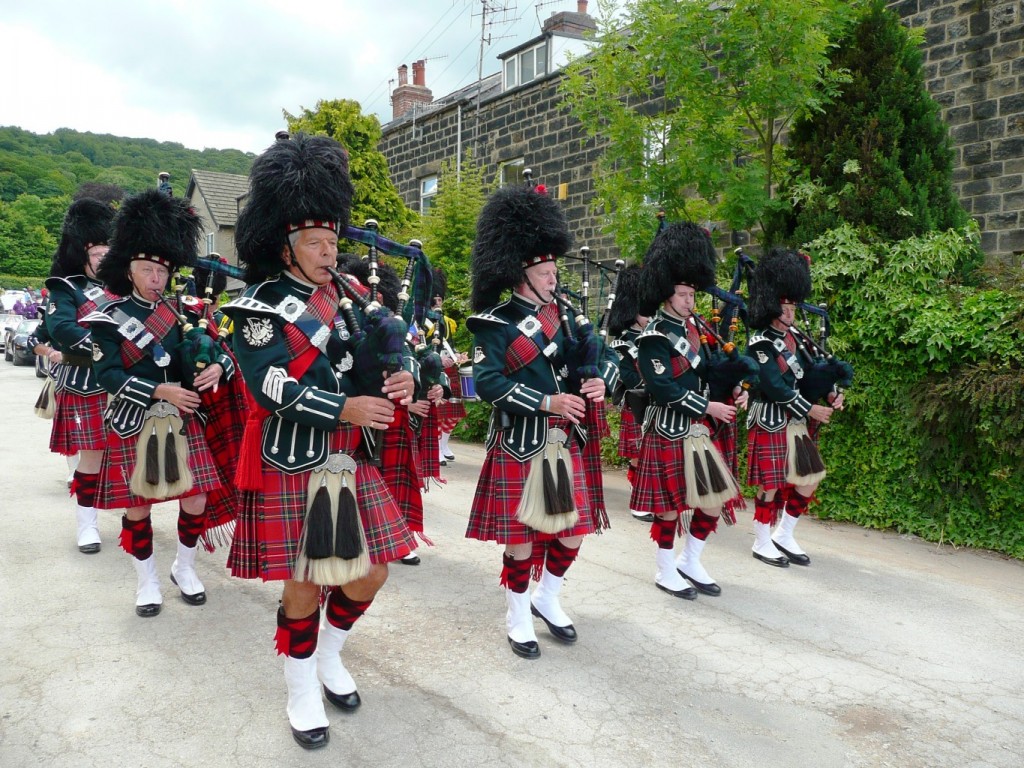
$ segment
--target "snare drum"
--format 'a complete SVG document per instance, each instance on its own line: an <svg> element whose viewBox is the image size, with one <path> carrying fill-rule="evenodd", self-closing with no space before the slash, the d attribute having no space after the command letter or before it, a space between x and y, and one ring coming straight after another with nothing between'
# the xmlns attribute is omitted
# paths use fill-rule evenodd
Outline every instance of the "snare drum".
<svg viewBox="0 0 1024 768"><path fill-rule="evenodd" d="M479 400L475 390L475 384L473 374L473 364L468 364L459 367L458 371L460 383L462 391L462 396L464 400Z"/></svg>

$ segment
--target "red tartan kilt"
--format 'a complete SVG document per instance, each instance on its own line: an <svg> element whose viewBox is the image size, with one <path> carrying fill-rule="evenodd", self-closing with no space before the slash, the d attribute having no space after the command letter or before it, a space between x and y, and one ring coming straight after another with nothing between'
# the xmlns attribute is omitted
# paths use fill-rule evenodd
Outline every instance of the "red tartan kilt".
<svg viewBox="0 0 1024 768"><path fill-rule="evenodd" d="M730 469L734 476L738 477L737 433L738 429L736 422L728 422L724 423L712 422L716 425L717 431L713 433L713 441L725 460L726 464Z"/></svg>
<svg viewBox="0 0 1024 768"><path fill-rule="evenodd" d="M758 486L768 490L784 487L786 483L787 436L785 427L775 432L768 432L755 425L748 432L747 448L748 462L747 485Z"/></svg>
<svg viewBox="0 0 1024 768"><path fill-rule="evenodd" d="M497 445L488 450L480 475L472 505L466 537L486 541L495 541L500 544L519 544L593 533L599 527L583 484L582 458L576 440L570 440L570 453L573 463L574 499L581 518L574 527L554 535L541 533L520 523L515 517L531 462L518 462ZM568 431L568 422L551 420L548 425Z"/></svg>
<svg viewBox="0 0 1024 768"><path fill-rule="evenodd" d="M154 500L139 497L130 492L129 483L135 464L139 435L124 440L111 430L108 435L97 487L95 506L101 509L117 509L140 506L167 501L171 499ZM203 426L199 419L187 415L184 420L188 450L188 465L193 477L193 488L178 499L213 491L226 483L213 459L202 432Z"/></svg>
<svg viewBox="0 0 1024 768"><path fill-rule="evenodd" d="M384 433L384 443L382 451L380 473L411 530L415 532L423 532L423 505L421 491L423 483L416 457L416 439L409 423L408 412L404 406L397 406L394 413L395 418Z"/></svg>
<svg viewBox="0 0 1024 768"><path fill-rule="evenodd" d="M103 420L103 414L109 397L105 391L90 395L83 395L66 389L56 393L54 418L51 425L50 451L66 456L75 455L80 451L91 450L103 451L106 444L106 430Z"/></svg>
<svg viewBox="0 0 1024 768"><path fill-rule="evenodd" d="M241 446L247 414L246 388L239 372L233 378L219 387L217 393L207 390L200 394L208 417L204 433L213 458L223 476L227 478L234 478ZM242 503L241 494L232 483L225 483L222 487L209 494L206 506L206 530L216 529L236 520Z"/></svg>
<svg viewBox="0 0 1024 768"><path fill-rule="evenodd" d="M452 399L443 401L437 406L440 431L451 432L466 415L465 407L461 399L463 395L457 366L452 366L444 369L448 376L452 393Z"/></svg>
<svg viewBox="0 0 1024 768"><path fill-rule="evenodd" d="M629 508L634 511L657 514L688 511L692 509L686 502L686 490L684 440L670 441L651 429L643 436L639 456L637 478L631 493ZM722 505L729 508L743 505L742 497L738 495Z"/></svg>
<svg viewBox="0 0 1024 768"><path fill-rule="evenodd" d="M621 457L632 460L639 457L640 444L643 437L641 427L636 421L631 410L627 408L623 408L620 413L620 427L618 445L618 452Z"/></svg>
<svg viewBox="0 0 1024 768"><path fill-rule="evenodd" d="M265 581L291 579L306 510L307 488L312 470L290 474L263 465L263 491L243 493L243 505L235 530L227 565L233 575L242 578L260 578ZM331 451L349 453L357 460L356 495L371 562L384 563L404 557L416 548L414 538L378 469L369 464L360 445L359 428L345 426L332 434Z"/></svg>
<svg viewBox="0 0 1024 768"><path fill-rule="evenodd" d="M426 490L428 478L441 479L438 439L440 430L438 414L439 406L432 405L427 415L421 419L421 424L417 439L419 465L425 488Z"/></svg>

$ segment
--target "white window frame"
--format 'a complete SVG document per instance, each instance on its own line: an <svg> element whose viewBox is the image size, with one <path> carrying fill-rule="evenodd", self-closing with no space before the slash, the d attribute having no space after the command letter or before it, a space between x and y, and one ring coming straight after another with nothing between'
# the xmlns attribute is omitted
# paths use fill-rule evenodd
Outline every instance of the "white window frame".
<svg viewBox="0 0 1024 768"><path fill-rule="evenodd" d="M210 232L206 234L206 255L208 256L215 252L215 232Z"/></svg>
<svg viewBox="0 0 1024 768"><path fill-rule="evenodd" d="M420 178L420 214L425 214L429 211L438 192L439 182L439 177L435 174L431 174Z"/></svg>
<svg viewBox="0 0 1024 768"><path fill-rule="evenodd" d="M499 186L502 187L523 183L522 171L525 167L525 157L519 157L514 159L503 162L499 164ZM517 169L514 177L508 175L511 169Z"/></svg>
<svg viewBox="0 0 1024 768"><path fill-rule="evenodd" d="M547 75L549 68L549 40L546 39L536 45L524 50L505 59L503 68L504 88L506 90L531 82ZM529 76L524 76L524 69L527 65L531 68Z"/></svg>

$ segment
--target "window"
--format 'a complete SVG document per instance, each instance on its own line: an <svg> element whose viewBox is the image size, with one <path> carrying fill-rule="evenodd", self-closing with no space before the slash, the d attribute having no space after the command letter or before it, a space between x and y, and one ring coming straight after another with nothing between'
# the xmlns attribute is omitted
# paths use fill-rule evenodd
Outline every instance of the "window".
<svg viewBox="0 0 1024 768"><path fill-rule="evenodd" d="M513 160L500 164L500 171L499 186L504 187L508 185L520 184L524 182L522 172L525 166L525 158L518 158Z"/></svg>
<svg viewBox="0 0 1024 768"><path fill-rule="evenodd" d="M210 255L210 254L215 252L215 233L211 232L206 234L206 255Z"/></svg>
<svg viewBox="0 0 1024 768"><path fill-rule="evenodd" d="M425 214L428 212L438 191L438 175L431 175L421 178L420 183L420 213Z"/></svg>
<svg viewBox="0 0 1024 768"><path fill-rule="evenodd" d="M533 47L520 52L505 60L504 69L504 86L506 90L529 82L547 74L548 70L548 45L545 41Z"/></svg>

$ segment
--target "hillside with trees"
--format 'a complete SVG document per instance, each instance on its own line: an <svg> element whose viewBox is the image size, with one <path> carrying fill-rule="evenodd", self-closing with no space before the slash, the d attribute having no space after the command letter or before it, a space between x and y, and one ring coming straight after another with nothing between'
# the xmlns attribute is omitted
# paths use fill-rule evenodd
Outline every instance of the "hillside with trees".
<svg viewBox="0 0 1024 768"><path fill-rule="evenodd" d="M0 276L41 277L47 273L51 256L56 247L64 212L78 190L85 184L97 188L115 186L130 194L155 185L159 171L167 171L176 194L183 194L192 168L247 175L255 155L237 150L189 149L178 143L82 132L61 128L51 134L41 135L10 126L0 128Z"/></svg>

